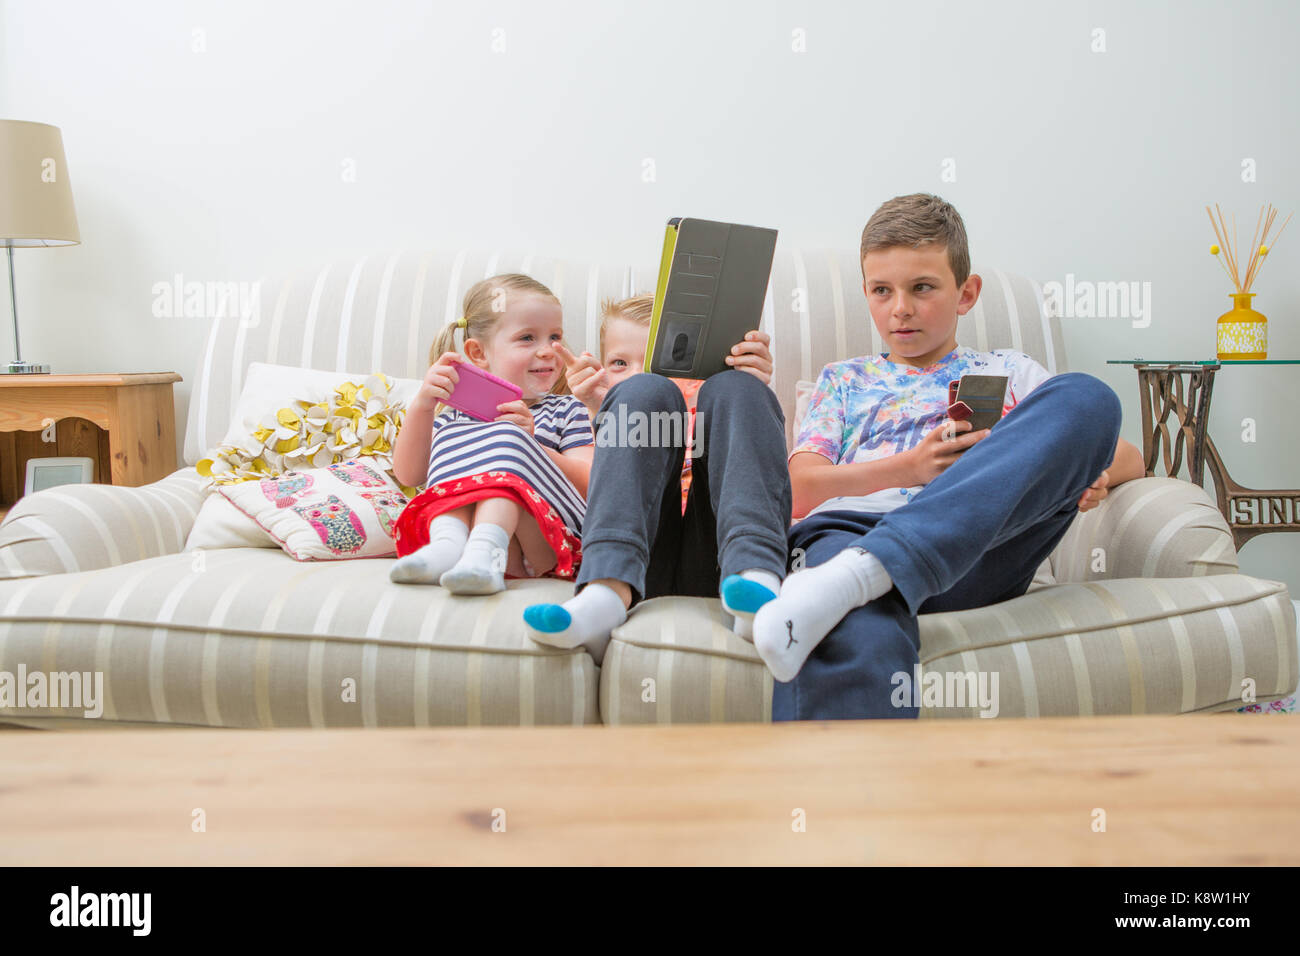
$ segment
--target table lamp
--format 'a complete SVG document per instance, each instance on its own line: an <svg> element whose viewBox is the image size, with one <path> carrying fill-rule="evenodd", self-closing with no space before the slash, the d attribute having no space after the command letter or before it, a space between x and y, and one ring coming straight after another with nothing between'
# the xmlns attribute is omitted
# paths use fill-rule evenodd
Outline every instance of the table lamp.
<svg viewBox="0 0 1300 956"><path fill-rule="evenodd" d="M78 244L80 240L60 129L46 124L13 120L0 120L0 243L6 247L14 332L15 360L0 368L0 374L49 373L50 366L23 361L20 344L13 261L15 247L45 247Z"/></svg>

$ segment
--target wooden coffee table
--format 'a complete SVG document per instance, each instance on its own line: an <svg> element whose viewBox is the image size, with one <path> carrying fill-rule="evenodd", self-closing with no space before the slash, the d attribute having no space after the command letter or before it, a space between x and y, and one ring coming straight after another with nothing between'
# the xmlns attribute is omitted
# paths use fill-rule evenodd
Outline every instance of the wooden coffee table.
<svg viewBox="0 0 1300 956"><path fill-rule="evenodd" d="M17 731L0 734L0 864L82 865L395 864L939 864L1234 865L1300 863L1300 719L1221 714L1186 716L640 727L287 731L154 730L54 732ZM204 832L192 830L195 810L203 811ZM1105 832L1093 831L1099 809L1105 813Z"/></svg>

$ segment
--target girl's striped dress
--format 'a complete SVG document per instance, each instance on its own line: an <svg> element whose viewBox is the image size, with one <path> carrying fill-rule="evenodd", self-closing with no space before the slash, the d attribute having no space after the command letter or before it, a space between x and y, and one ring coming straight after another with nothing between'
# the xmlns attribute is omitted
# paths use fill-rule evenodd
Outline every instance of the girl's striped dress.
<svg viewBox="0 0 1300 956"><path fill-rule="evenodd" d="M399 557L428 544L428 523L437 515L489 497L506 497L516 501L532 514L557 556L556 576L573 577L580 560L580 544L585 505L583 497L542 448L548 447L560 452L594 443L591 422L584 405L571 395L546 395L530 407L535 422L532 436L512 422L482 422L451 408L435 418L425 490L409 503L393 529Z"/></svg>

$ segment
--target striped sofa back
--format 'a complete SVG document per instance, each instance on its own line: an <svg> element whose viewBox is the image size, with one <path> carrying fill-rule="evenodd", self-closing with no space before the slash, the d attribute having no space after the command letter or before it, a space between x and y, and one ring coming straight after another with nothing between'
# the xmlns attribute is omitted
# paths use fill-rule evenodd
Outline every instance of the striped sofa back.
<svg viewBox="0 0 1300 956"><path fill-rule="evenodd" d="M572 349L597 351L600 301L653 290L659 264L601 265L522 254L475 251L402 251L364 256L359 261L332 264L312 272L261 281L256 314L215 318L192 382L184 449L185 463L193 465L221 440L231 419L249 363L256 361L360 374L381 371L398 378L421 378L435 334L459 316L465 290L481 278L507 272L524 272L548 285L562 302L566 337ZM797 380L814 380L823 365L833 360L880 351L881 341L867 311L856 250L809 251L778 244L761 327L771 335L775 372L773 384L786 416L789 443ZM1046 316L1039 287L1025 278L987 269L979 304L958 322L958 342L977 349L1015 348L1032 356L1053 373L1067 370L1058 320Z"/></svg>

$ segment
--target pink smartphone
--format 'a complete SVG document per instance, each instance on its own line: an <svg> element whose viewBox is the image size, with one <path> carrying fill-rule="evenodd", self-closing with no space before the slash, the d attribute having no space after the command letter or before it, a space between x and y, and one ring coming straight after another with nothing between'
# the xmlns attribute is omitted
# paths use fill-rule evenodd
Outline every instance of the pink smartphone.
<svg viewBox="0 0 1300 956"><path fill-rule="evenodd" d="M480 421L492 421L499 417L498 405L522 399L522 391L519 387L468 362L456 363L458 378L456 386L444 404L457 409Z"/></svg>

